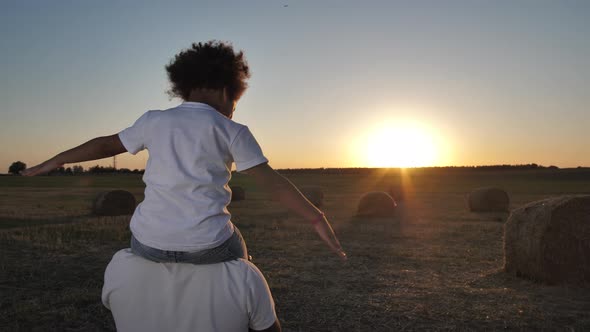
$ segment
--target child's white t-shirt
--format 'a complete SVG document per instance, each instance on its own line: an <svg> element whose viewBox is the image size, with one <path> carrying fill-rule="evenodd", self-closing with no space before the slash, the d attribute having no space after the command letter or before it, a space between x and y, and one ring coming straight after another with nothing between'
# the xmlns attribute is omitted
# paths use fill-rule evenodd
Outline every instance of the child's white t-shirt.
<svg viewBox="0 0 590 332"><path fill-rule="evenodd" d="M134 154L144 149L148 149L149 157L143 178L146 185L144 201L139 204L132 217L130 227L133 234L142 244L163 250L180 251L195 251L217 247L233 235L233 227L227 207L231 199L231 191L228 185L231 175L231 165L235 162L237 172L268 162L254 137L246 126L239 124L224 116L207 104L191 102L185 102L177 107L162 111L147 111L130 127L120 132L118 136L129 153Z"/></svg>

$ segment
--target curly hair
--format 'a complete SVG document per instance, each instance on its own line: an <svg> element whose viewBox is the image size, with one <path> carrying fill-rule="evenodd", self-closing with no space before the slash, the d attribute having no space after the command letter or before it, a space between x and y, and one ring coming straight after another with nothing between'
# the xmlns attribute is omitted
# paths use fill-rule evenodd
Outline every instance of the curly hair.
<svg viewBox="0 0 590 332"><path fill-rule="evenodd" d="M205 43L200 42L192 44L191 48L183 50L175 56L165 68L171 83L171 88L168 93L174 97L179 97L187 101L192 90L196 88L213 89L221 89L225 88L230 99L236 101L242 96L248 86L246 81L250 76L250 71L246 60L242 51L235 53L231 44L218 41L212 40Z"/></svg>

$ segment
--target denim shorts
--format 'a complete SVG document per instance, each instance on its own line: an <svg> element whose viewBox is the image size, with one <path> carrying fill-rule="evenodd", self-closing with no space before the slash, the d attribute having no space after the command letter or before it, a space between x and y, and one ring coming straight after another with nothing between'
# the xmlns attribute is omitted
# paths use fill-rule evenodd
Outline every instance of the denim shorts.
<svg viewBox="0 0 590 332"><path fill-rule="evenodd" d="M132 235L131 238L131 249L134 254L155 262L163 263L172 262L198 264L211 264L234 260L241 258L248 260L247 248L244 240L238 228L234 224L234 232L230 238L220 245L216 247L195 252L175 251L168 251L150 247L141 243Z"/></svg>

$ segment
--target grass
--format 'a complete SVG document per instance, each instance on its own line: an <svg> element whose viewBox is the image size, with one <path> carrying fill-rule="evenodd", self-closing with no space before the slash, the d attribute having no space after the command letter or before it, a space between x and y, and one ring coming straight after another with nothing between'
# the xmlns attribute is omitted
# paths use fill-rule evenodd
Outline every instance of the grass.
<svg viewBox="0 0 590 332"><path fill-rule="evenodd" d="M506 188L511 197L512 207L549 196L570 193L589 193L590 177L553 171L453 172L446 174L416 170L403 179L411 188L393 220L369 221L352 218L359 198L366 191L384 190L403 181L396 173L335 175L293 174L288 177L298 185L320 185L326 189L325 210L351 259L343 264L330 254L305 222L283 209L257 188L247 177L235 176L231 182L246 187L246 200L233 203L230 209L248 244L250 253L269 282L283 327L289 331L487 330L570 330L581 331L590 329L590 289L565 285L549 286L518 278L503 272L502 226L508 215L503 213L474 214L466 211L464 197L473 187L496 185ZM115 252L129 245L128 217L92 217L88 208L97 192L111 188L129 189L141 201L143 185L139 177L105 177L93 177L83 186L77 178L0 178L0 331L92 331L115 330L110 313L99 303L104 269Z"/></svg>

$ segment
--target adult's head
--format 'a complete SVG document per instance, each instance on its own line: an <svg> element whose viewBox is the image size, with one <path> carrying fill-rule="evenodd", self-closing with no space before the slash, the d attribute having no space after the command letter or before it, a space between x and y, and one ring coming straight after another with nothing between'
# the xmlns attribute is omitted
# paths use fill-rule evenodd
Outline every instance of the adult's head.
<svg viewBox="0 0 590 332"><path fill-rule="evenodd" d="M243 259L214 264L198 265L180 263L155 263L135 255L128 249L124 249L114 255L105 272L105 279L102 294L103 304L111 310L118 331L180 331L270 331L275 332L281 330L276 315L272 296L262 273L251 263Z"/></svg>
<svg viewBox="0 0 590 332"><path fill-rule="evenodd" d="M236 53L230 44L218 41L210 41L203 43L193 43L190 48L183 50L174 57L166 67L171 86L170 94L186 101L206 102L225 115L231 118L236 104L247 88L247 80L250 76L250 71L242 50Z"/></svg>

